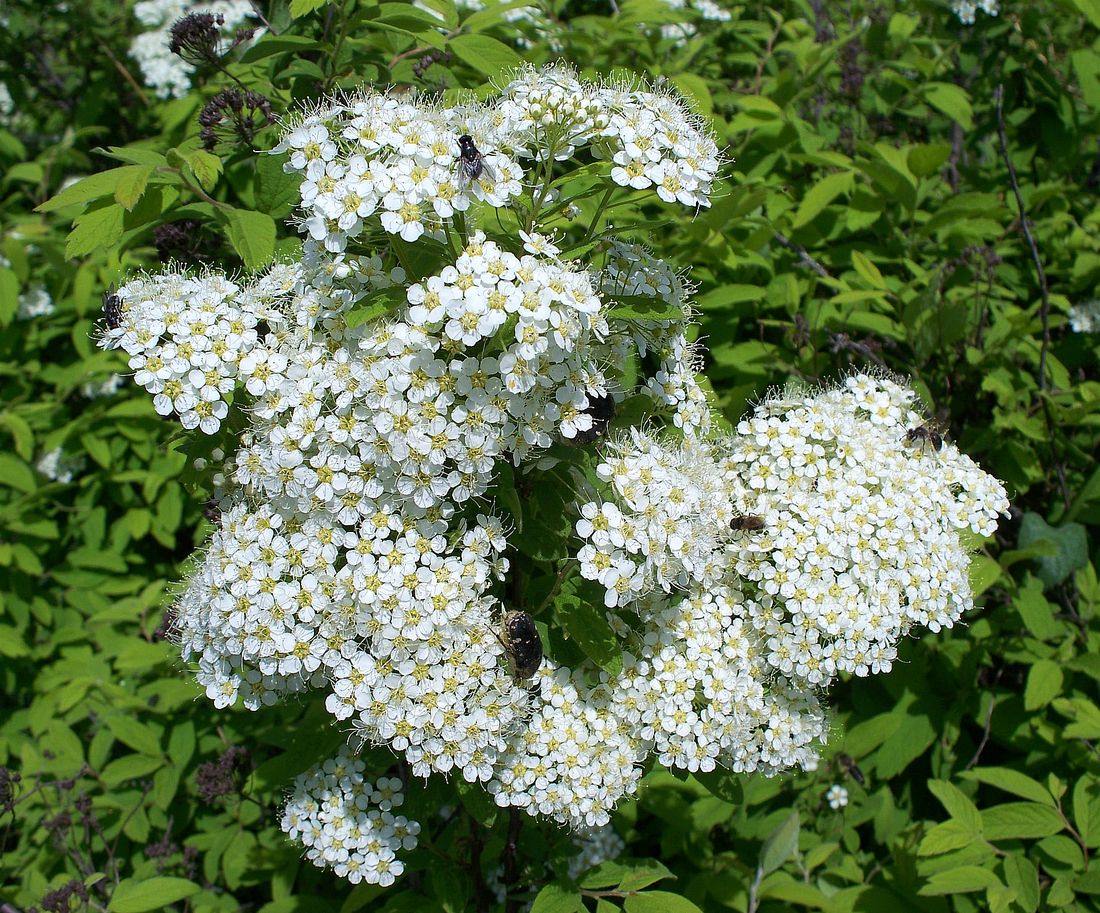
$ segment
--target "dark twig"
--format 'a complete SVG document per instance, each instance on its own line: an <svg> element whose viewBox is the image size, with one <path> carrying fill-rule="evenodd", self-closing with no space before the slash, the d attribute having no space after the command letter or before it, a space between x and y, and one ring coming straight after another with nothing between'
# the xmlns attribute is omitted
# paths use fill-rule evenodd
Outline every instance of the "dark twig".
<svg viewBox="0 0 1100 913"><path fill-rule="evenodd" d="M1025 208L1014 165L1009 154L1006 128L1003 111L1003 85L999 83L994 92L995 106L1001 153L1007 167L1011 184L1018 206L1021 228L1029 247L1038 278L1042 300L1041 317L1043 338L1040 352L1039 371L1039 382L1041 391L1047 389L1046 362L1050 339L1049 315L1050 305L1048 285L1039 252Z"/></svg>
<svg viewBox="0 0 1100 913"><path fill-rule="evenodd" d="M777 242L783 247L797 254L802 262L816 273L823 278L832 278L828 271L815 259L814 259L804 247L793 242L780 232L775 232L774 236Z"/></svg>
<svg viewBox="0 0 1100 913"><path fill-rule="evenodd" d="M521 812L515 808L510 809L508 833L503 856L503 880L507 894L505 904L505 913L519 913L522 903L519 899L513 896L513 890L518 880L517 852L519 835L523 822Z"/></svg>
<svg viewBox="0 0 1100 913"><path fill-rule="evenodd" d="M990 738L992 718L996 703L996 697L991 695L984 726L983 735L977 748L974 754L964 768L968 770L976 765Z"/></svg>
<svg viewBox="0 0 1100 913"><path fill-rule="evenodd" d="M1041 394L1048 389L1046 366L1047 354L1050 343L1050 329L1049 320L1050 302L1048 285L1038 248L1026 212L1015 169L1008 151L1007 134L1003 111L1003 84L998 84L994 92L995 107L1001 153L1007 167L1011 184L1017 203L1021 228L1029 247L1039 282L1042 302L1040 311L1042 334L1039 363L1039 385ZM1039 395L1048 431L1054 466L1058 477L1061 492L1067 511L1072 502L1064 468L1055 448L1055 427L1048 400L1045 396Z"/></svg>

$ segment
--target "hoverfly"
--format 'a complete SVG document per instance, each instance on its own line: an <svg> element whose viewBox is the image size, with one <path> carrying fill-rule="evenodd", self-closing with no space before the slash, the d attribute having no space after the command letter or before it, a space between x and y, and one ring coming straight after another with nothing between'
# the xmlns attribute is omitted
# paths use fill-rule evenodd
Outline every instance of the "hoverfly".
<svg viewBox="0 0 1100 913"><path fill-rule="evenodd" d="M501 625L501 633L497 636L505 650L516 678L522 681L531 678L537 671L542 662L543 654L542 642L533 618L528 612L514 610L505 613Z"/></svg>

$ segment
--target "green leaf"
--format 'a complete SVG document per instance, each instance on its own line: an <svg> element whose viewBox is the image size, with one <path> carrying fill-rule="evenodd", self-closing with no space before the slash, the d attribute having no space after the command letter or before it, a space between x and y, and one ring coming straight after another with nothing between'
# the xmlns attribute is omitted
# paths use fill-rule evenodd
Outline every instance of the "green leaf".
<svg viewBox="0 0 1100 913"><path fill-rule="evenodd" d="M639 891L658 881L676 877L670 870L661 863L653 859L648 859L628 867L618 885L618 889L623 892L634 891Z"/></svg>
<svg viewBox="0 0 1100 913"><path fill-rule="evenodd" d="M578 644L587 656L613 676L622 671L622 649L606 617L601 587L582 587L580 594L561 592L554 603L555 613L561 625Z"/></svg>
<svg viewBox="0 0 1100 913"><path fill-rule="evenodd" d="M152 165L132 165L115 170L121 174L114 192L114 200L127 211L131 211L144 194L148 181L154 170Z"/></svg>
<svg viewBox="0 0 1100 913"><path fill-rule="evenodd" d="M736 806L741 806L744 802L744 788L742 780L742 776L732 771L719 768L709 772L698 772L694 774L695 778L713 795Z"/></svg>
<svg viewBox="0 0 1100 913"><path fill-rule="evenodd" d="M161 751L159 739L151 729L132 718L118 713L114 713L104 717L104 722L112 734L120 741L137 751L152 757L161 757Z"/></svg>
<svg viewBox="0 0 1100 913"><path fill-rule="evenodd" d="M131 754L110 762L102 771L100 775L104 783L110 786L116 786L128 780L142 778L157 770L164 765L162 759L140 754Z"/></svg>
<svg viewBox="0 0 1100 913"><path fill-rule="evenodd" d="M331 0L291 0L289 9L291 17L298 18L321 8L331 2Z"/></svg>
<svg viewBox="0 0 1100 913"><path fill-rule="evenodd" d="M65 252L66 258L73 259L85 256L98 249L108 247L114 244L121 238L124 228L124 220L125 210L119 205L112 203L87 211L75 219L75 228L68 234Z"/></svg>
<svg viewBox="0 0 1100 913"><path fill-rule="evenodd" d="M407 291L402 285L376 290L354 305L352 309L346 313L345 318L348 327L353 328L378 318L397 309L407 303Z"/></svg>
<svg viewBox="0 0 1100 913"><path fill-rule="evenodd" d="M114 194L121 183L132 170L142 166L125 166L97 173L82 179L35 208L36 212L51 212L75 204L84 203Z"/></svg>
<svg viewBox="0 0 1100 913"><path fill-rule="evenodd" d="M198 893L201 889L200 885L186 879L173 877L156 877L143 881L132 879L124 879L115 889L107 909L111 913L145 913L145 911L160 910L172 904Z"/></svg>
<svg viewBox="0 0 1100 913"><path fill-rule="evenodd" d="M851 255L853 266L858 274L875 289L886 289L887 287L884 279L881 273L871 260L866 256L857 250L853 250Z"/></svg>
<svg viewBox="0 0 1100 913"><path fill-rule="evenodd" d="M540 890L531 908L531 913L586 913L580 892L576 889L555 883L547 885Z"/></svg>
<svg viewBox="0 0 1100 913"><path fill-rule="evenodd" d="M620 295L611 299L614 303L612 307L604 313L607 318L614 319L656 320L662 321L683 319L684 315L682 308L663 299L641 295Z"/></svg>
<svg viewBox="0 0 1100 913"><path fill-rule="evenodd" d="M460 60L487 77L496 78L520 67L524 61L509 46L487 35L477 34L463 34L454 37L448 42L448 46Z"/></svg>
<svg viewBox="0 0 1100 913"><path fill-rule="evenodd" d="M983 834L989 840L1040 838L1059 833L1065 825L1057 811L1049 806L1030 802L1006 803L982 810Z"/></svg>
<svg viewBox="0 0 1100 913"><path fill-rule="evenodd" d="M195 150L186 154L185 158L200 185L204 190L209 191L213 189L222 171L222 163L220 158L204 150Z"/></svg>
<svg viewBox="0 0 1100 913"><path fill-rule="evenodd" d="M627 913L702 913L701 909L693 902L679 895L662 891L651 891L629 896L624 900L624 908Z"/></svg>
<svg viewBox="0 0 1100 913"><path fill-rule="evenodd" d="M1100 28L1100 0L1073 0L1074 4L1080 12L1086 16L1091 24L1095 27Z"/></svg>
<svg viewBox="0 0 1100 913"><path fill-rule="evenodd" d="M1052 807L1056 806L1055 800L1048 790L1037 781L1027 775L1015 770L1003 767L982 767L962 772L960 776L978 781L998 788L1017 796Z"/></svg>
<svg viewBox="0 0 1100 913"><path fill-rule="evenodd" d="M926 177L937 172L947 161L951 153L951 145L944 143L914 146L908 153L906 161L910 171L917 177Z"/></svg>
<svg viewBox="0 0 1100 913"><path fill-rule="evenodd" d="M283 164L287 157L283 155L260 154L256 163L255 202L257 209L276 219L288 216L300 199L301 174L284 172Z"/></svg>
<svg viewBox="0 0 1100 913"><path fill-rule="evenodd" d="M927 82L922 87L923 98L926 102L960 124L964 129L969 130L973 128L973 116L972 107L968 95L964 89L952 83L938 82Z"/></svg>
<svg viewBox="0 0 1100 913"><path fill-rule="evenodd" d="M1040 897L1040 892L1038 872L1034 864L1025 856L1021 853L1014 853L1004 859L1002 863L1007 886L1014 892L1016 902L1022 909L1024 913L1034 913L1038 908Z"/></svg>
<svg viewBox="0 0 1100 913"><path fill-rule="evenodd" d="M972 865L965 865L933 874L926 885L922 886L918 892L921 895L940 895L983 891L989 888L1002 887L1002 884L993 872L988 869Z"/></svg>
<svg viewBox="0 0 1100 913"><path fill-rule="evenodd" d="M921 841L917 851L919 856L932 856L946 853L973 845L980 834L971 827L958 819L953 819L940 823L931 828Z"/></svg>
<svg viewBox="0 0 1100 913"><path fill-rule="evenodd" d="M932 794L940 801L950 816L975 833L981 834L982 822L980 812L974 803L950 782L942 780L929 780L927 785Z"/></svg>
<svg viewBox="0 0 1100 913"><path fill-rule="evenodd" d="M805 193L791 224L792 229L796 230L812 222L839 195L850 192L854 184L854 174L849 170L828 175L819 181Z"/></svg>
<svg viewBox="0 0 1100 913"><path fill-rule="evenodd" d="M23 461L11 454L0 452L0 485L4 485L26 493L34 491L37 487L34 471Z"/></svg>
<svg viewBox="0 0 1100 913"><path fill-rule="evenodd" d="M765 876L781 867L797 851L800 828L800 819L797 811L793 811L783 821L765 840L760 852L759 867Z"/></svg>
<svg viewBox="0 0 1100 913"><path fill-rule="evenodd" d="M1023 550L1041 542L1050 542L1052 553L1039 556L1036 560L1039 578L1049 587L1062 583L1075 571L1088 564L1088 544L1085 526L1076 522L1066 523L1053 528L1037 513L1028 510L1021 520L1017 546Z"/></svg>
<svg viewBox="0 0 1100 913"><path fill-rule="evenodd" d="M220 217L226 226L228 238L248 269L252 271L258 270L267 265L273 258L276 232L275 221L268 214L238 209L218 210Z"/></svg>
<svg viewBox="0 0 1100 913"><path fill-rule="evenodd" d="M1063 681L1063 673L1060 665L1050 660L1038 660L1029 671L1024 696L1025 710L1035 710L1045 706L1062 691Z"/></svg>

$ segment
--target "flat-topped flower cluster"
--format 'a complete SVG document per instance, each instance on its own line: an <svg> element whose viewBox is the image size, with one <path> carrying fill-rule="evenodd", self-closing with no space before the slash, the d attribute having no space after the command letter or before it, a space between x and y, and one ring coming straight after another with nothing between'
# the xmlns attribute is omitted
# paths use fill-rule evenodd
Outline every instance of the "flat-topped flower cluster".
<svg viewBox="0 0 1100 913"><path fill-rule="evenodd" d="M389 746L417 777L440 773L483 784L497 803L584 829L606 825L615 803L635 789L649 758L688 770L776 771L813 763L826 727L821 690L839 671L883 671L909 627L948 625L969 605L961 527L986 533L1005 504L1002 489L953 448L918 447L906 434L920 419L908 389L890 381L858 376L836 391L767 402L731 436L716 438L689 331L691 285L666 263L638 246L606 236L578 246L591 261L571 260L539 229L558 174L583 147L600 163L600 197L644 191L689 206L705 205L720 158L712 137L673 95L640 87L582 82L566 68L526 69L491 102L452 108L367 93L326 102L286 126L282 149L301 180L303 256L248 279L174 271L130 281L111 298L103 344L122 348L158 411L208 435L243 426L217 478L220 518L176 604L176 635L214 704L258 709L292 693L319 690L334 721L349 721L359 742ZM604 590L591 609L619 640L622 663L565 667L548 656L529 680L520 680L499 632L508 604L514 521L494 507L505 465L519 482L549 484L541 473L588 445L591 475L575 472L578 542L561 545L563 580L574 567ZM286 817L317 863L382 885L401 870L395 847L416 834L372 813L362 770L346 757L303 779ZM647 432L620 427L594 446L616 405L649 414ZM523 230L486 236L500 209ZM745 514L760 515L756 531L731 529Z"/></svg>
<svg viewBox="0 0 1100 913"><path fill-rule="evenodd" d="M661 199L694 207L708 207L711 188L722 159L712 134L678 95L625 84L584 82L568 67L526 68L490 102L447 108L429 99L400 100L372 90L322 102L313 110L290 121L276 152L289 152L286 170L302 174L301 228L332 252L344 251L349 241L376 225L410 243L425 234L442 240L444 226L477 201L499 208L517 199L552 163L570 159L582 148L612 163L610 178L616 184L637 189L654 188ZM481 162L474 170L455 166L461 136L470 136ZM537 207L551 200L544 186L536 191L532 205Z"/></svg>

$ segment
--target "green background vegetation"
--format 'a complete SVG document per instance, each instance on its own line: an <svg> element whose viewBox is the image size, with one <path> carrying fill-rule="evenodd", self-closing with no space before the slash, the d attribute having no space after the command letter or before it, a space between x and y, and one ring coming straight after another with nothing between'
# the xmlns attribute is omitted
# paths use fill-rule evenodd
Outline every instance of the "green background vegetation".
<svg viewBox="0 0 1100 913"><path fill-rule="evenodd" d="M219 71L201 73L188 97L162 102L140 87L126 49L139 27L123 3L51 4L8 0L0 40L0 76L16 102L0 140L0 406L0 764L21 777L0 813L0 901L21 912L75 877L89 885L89 909L223 911L476 910L475 850L487 876L502 855L509 822L481 797L440 781L412 788L404 812L423 821L434 848L411 853L409 871L393 888L351 887L305 862L277 828L278 808L293 777L341 739L308 702L258 712L213 710L160 628L183 562L210 531L167 423L132 383L107 397L87 399L81 385L126 371L123 359L91 342L103 291L141 267L156 268L155 226L192 218L197 259L231 269L258 267L297 244L285 220L294 195L277 164L230 145L202 152L196 115L215 91L237 82L268 95L277 112L333 89L369 82L427 89L479 88L510 64L566 59L591 76L629 60L632 72L668 80L695 100L735 159L711 210L653 227L644 209L615 224L687 270L697 283L709 378L721 411L733 421L770 386L798 380L829 382L853 368L884 367L908 376L960 447L1008 485L1014 508L972 566L980 606L956 628L908 640L891 674L843 683L832 692L833 735L817 771L769 779L718 774L682 779L655 768L613 820L627 847L623 858L570 882L565 873L574 844L552 825L525 824L517 859L520 889L540 913L724 910L930 911L1096 910L1100 893L1100 618L1099 336L1070 331L1067 310L1094 298L1100 264L1100 2L1003 0L1001 15L966 27L938 2L743 2L684 42L661 39L658 25L692 18L649 0L623 0L615 12L595 4L554 3L552 36L504 21L500 10L458 14L449 0L431 0L447 27L407 4L309 0L263 4L274 30ZM235 767L238 790L207 802L198 770L235 745L249 753ZM70 483L52 482L34 468L56 446L85 463ZM17 320L17 298L39 284L53 297L53 315ZM849 789L850 805L833 811L823 797L834 782ZM67 178L118 169L54 198ZM1035 251L1027 240L1008 164L1013 164ZM846 772L842 752L859 764L862 785ZM445 803L461 809L445 824L436 813Z"/></svg>

